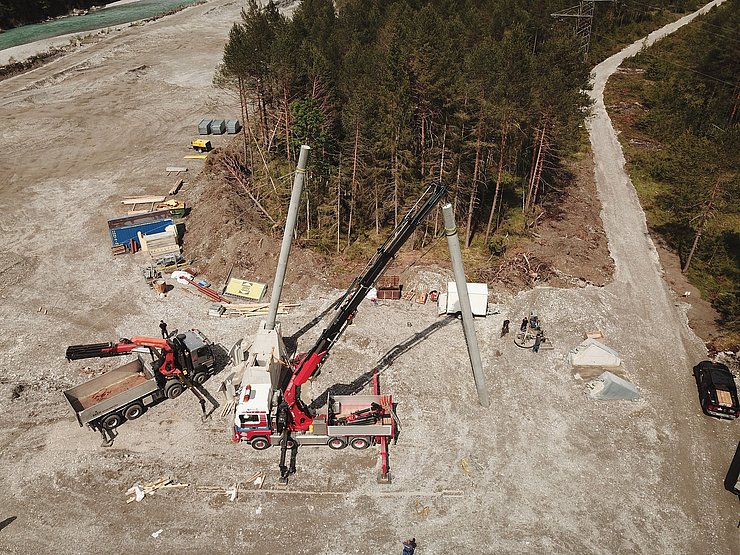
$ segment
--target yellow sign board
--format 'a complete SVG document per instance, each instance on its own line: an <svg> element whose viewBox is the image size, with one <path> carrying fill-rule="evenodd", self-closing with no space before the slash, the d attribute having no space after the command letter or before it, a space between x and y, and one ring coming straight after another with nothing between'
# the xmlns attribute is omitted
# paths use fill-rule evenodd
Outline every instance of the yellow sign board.
<svg viewBox="0 0 740 555"><path fill-rule="evenodd" d="M257 301L261 300L267 288L266 284L247 281L231 277L224 293L246 298Z"/></svg>

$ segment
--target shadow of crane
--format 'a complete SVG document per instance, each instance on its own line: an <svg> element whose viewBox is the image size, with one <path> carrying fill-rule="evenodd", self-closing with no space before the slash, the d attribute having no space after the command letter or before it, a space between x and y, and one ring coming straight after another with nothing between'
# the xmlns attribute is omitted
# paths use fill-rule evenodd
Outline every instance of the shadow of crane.
<svg viewBox="0 0 740 555"><path fill-rule="evenodd" d="M455 315L450 315L432 324L423 330L418 332L403 342L395 346L383 355L376 366L359 376L349 384L340 383L332 385L314 399L310 405L311 409L315 410L324 406L327 402L329 395L353 395L358 393L371 383L376 370L380 375L401 356L411 350L438 330L456 320Z"/></svg>
<svg viewBox="0 0 740 555"><path fill-rule="evenodd" d="M319 323L322 319L339 305L344 296L340 297L330 305L322 312L303 326L292 335L283 337L283 340L289 360L296 352L298 343L298 339Z"/></svg>

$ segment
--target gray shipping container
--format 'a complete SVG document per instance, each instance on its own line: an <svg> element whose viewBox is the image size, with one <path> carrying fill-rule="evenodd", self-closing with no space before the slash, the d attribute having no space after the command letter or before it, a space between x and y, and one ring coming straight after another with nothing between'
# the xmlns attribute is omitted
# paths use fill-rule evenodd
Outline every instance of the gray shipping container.
<svg viewBox="0 0 740 555"><path fill-rule="evenodd" d="M207 135L211 133L211 128L212 120L210 119L202 119L198 125L198 128L199 134L203 135Z"/></svg>
<svg viewBox="0 0 740 555"><path fill-rule="evenodd" d="M239 120L227 120L226 123L226 130L228 134L235 134L239 132L241 128L241 124L240 124Z"/></svg>
<svg viewBox="0 0 740 555"><path fill-rule="evenodd" d="M225 120L221 119L215 119L211 121L211 132L214 134L224 134L226 126Z"/></svg>

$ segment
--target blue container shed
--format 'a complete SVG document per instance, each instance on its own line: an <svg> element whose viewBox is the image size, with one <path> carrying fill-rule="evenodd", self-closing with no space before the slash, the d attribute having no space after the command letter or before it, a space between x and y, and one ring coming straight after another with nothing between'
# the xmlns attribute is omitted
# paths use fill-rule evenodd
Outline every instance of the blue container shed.
<svg viewBox="0 0 740 555"><path fill-rule="evenodd" d="M173 221L168 212L159 211L115 218L108 220L108 224L111 240L113 245L122 244L128 245L132 238L139 244L137 233L148 234L163 232L167 226L173 225Z"/></svg>

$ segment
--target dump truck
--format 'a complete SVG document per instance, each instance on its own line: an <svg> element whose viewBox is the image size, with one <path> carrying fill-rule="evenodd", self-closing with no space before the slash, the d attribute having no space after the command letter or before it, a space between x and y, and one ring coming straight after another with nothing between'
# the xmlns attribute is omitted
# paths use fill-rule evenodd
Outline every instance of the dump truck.
<svg viewBox="0 0 740 555"><path fill-rule="evenodd" d="M66 359L73 360L92 358L102 358L132 354L136 355L137 359L103 374L64 392L66 398L72 407L81 427L88 426L93 430L100 432L106 442L111 442L106 434L121 425L124 421L139 418L149 408L166 399L176 398L187 388L204 383L214 371L215 358L210 341L198 330L193 329L183 333L174 333L167 338L134 337L113 342L69 346L66 352Z"/></svg>

